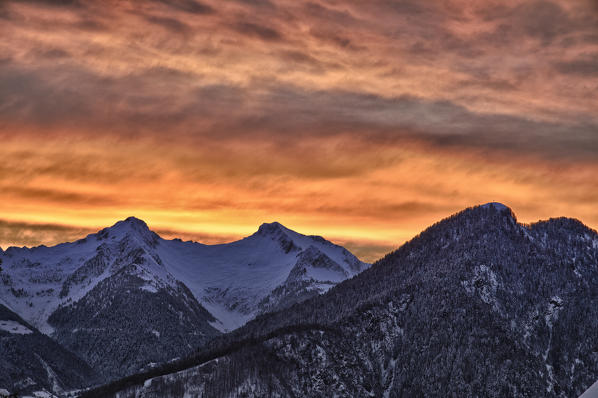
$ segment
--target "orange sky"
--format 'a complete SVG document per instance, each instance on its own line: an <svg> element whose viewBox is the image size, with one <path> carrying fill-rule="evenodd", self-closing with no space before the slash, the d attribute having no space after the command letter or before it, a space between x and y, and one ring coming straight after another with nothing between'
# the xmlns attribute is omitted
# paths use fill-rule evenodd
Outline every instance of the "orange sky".
<svg viewBox="0 0 598 398"><path fill-rule="evenodd" d="M491 201L505 202L525 222L566 214L598 228L598 3L592 0L544 1L352 1L196 0L152 1L0 1L0 128L0 246L50 244L77 238L134 214L165 236L189 238L209 243L227 241L253 233L261 223L276 220L299 232L322 235L350 248L366 260L373 260L411 237L430 224L465 207Z"/></svg>

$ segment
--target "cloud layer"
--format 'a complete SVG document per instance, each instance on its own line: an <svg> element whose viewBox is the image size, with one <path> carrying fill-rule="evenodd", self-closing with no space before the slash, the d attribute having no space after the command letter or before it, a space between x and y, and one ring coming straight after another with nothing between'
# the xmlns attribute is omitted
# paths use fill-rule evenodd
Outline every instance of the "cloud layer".
<svg viewBox="0 0 598 398"><path fill-rule="evenodd" d="M87 0L0 2L0 50L0 218L22 223L71 225L75 228L103 227L121 216L135 214L165 230L189 234L243 235L271 217L309 232L386 247L399 243L436 219L462 207L491 200L507 201L524 220L560 215L576 216L592 226L598 226L596 174L598 165L598 13L595 0L484 1L449 0L430 2L411 0L337 1L243 0L109 1ZM0 245L25 242L14 228L5 228ZM34 242L51 242L54 236L42 230Z"/></svg>

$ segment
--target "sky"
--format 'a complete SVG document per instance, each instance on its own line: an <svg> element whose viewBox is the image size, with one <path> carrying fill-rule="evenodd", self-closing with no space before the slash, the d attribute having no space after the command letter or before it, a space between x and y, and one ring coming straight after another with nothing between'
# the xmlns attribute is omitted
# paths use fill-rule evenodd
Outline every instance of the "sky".
<svg viewBox="0 0 598 398"><path fill-rule="evenodd" d="M253 233L262 222L277 221L301 233L323 235L371 261L398 246L431 224L464 208L492 201L506 203L523 223L559 216L576 217L592 228L598 227L598 0L366 0L145 0L0 0L0 247L51 244L76 239L132 215L142 219L164 237L190 239L206 243L228 242Z"/></svg>

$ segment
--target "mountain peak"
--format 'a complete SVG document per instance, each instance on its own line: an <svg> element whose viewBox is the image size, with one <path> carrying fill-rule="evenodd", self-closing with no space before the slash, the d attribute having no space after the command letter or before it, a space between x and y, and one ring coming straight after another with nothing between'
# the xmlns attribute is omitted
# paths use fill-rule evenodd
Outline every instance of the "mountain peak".
<svg viewBox="0 0 598 398"><path fill-rule="evenodd" d="M259 228L257 232L258 234L265 235L269 235L278 233L283 232L287 230L288 229L281 224L277 222L272 222L270 223L263 223Z"/></svg>
<svg viewBox="0 0 598 398"><path fill-rule="evenodd" d="M131 231L145 233L150 230L149 229L148 225L142 220L132 216L120 221L119 221L109 228L110 230L115 231L124 231L128 232Z"/></svg>
<svg viewBox="0 0 598 398"><path fill-rule="evenodd" d="M123 222L134 227L139 228L149 229L146 223L142 220L133 216L129 216L131 217L126 218Z"/></svg>
<svg viewBox="0 0 598 398"><path fill-rule="evenodd" d="M112 226L104 229L97 234L101 238L105 238L109 236L123 237L123 236L131 234L141 237L146 243L153 245L157 242L158 236L150 230L147 224L142 220L132 216L120 221L119 221Z"/></svg>
<svg viewBox="0 0 598 398"><path fill-rule="evenodd" d="M501 203L497 202L490 202L480 206L481 208L490 209L488 208L493 208L500 211L509 210L511 209L507 206Z"/></svg>

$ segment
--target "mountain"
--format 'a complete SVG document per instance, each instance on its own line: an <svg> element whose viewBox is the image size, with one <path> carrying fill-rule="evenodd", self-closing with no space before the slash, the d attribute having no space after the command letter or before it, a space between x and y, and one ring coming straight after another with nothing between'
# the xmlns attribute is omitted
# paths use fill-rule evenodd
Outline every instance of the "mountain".
<svg viewBox="0 0 598 398"><path fill-rule="evenodd" d="M337 283L354 275L367 267L345 249L316 236L305 236L292 231L277 223L263 224L253 236L229 244L213 245L162 239L141 220L131 217L84 239L51 247L21 248L12 247L0 253L4 269L0 276L0 299L27 321L79 356L109 379L188 354L225 330L236 328L261 313L282 308L326 291Z"/></svg>
<svg viewBox="0 0 598 398"><path fill-rule="evenodd" d="M82 397L128 397L189 396L356 397L484 396L561 397L579 396L598 379L598 234L576 220L565 218L550 219L529 225L518 223L512 211L502 204L492 203L467 209L434 225L360 274L337 285L325 294L295 305L283 311L262 315L231 333L215 338L208 347L185 359L89 392Z"/></svg>
<svg viewBox="0 0 598 398"><path fill-rule="evenodd" d="M326 291L336 284L357 274L369 266L359 260L344 248L333 244L319 236L304 236L275 222L261 225L256 233L236 242L218 245L203 245L192 242L182 242L178 240L162 241L156 246L155 253L168 267L170 273L188 286L202 304L217 320L213 325L223 331L235 329L259 314L275 309L280 309Z"/></svg>
<svg viewBox="0 0 598 398"><path fill-rule="evenodd" d="M8 391L15 394L23 394L36 392L60 394L65 391L80 388L97 379L97 375L84 361L65 349L48 337L41 333L8 308L0 304L0 391Z"/></svg>

